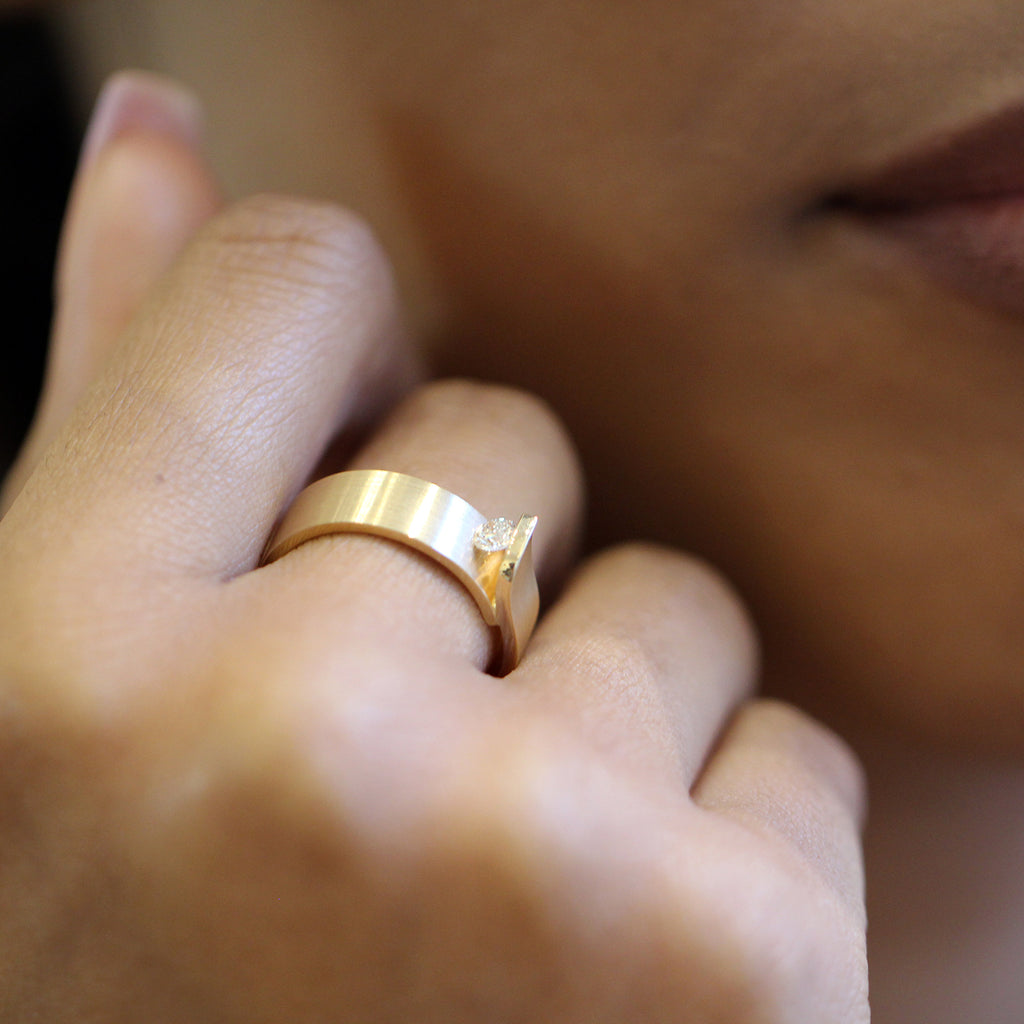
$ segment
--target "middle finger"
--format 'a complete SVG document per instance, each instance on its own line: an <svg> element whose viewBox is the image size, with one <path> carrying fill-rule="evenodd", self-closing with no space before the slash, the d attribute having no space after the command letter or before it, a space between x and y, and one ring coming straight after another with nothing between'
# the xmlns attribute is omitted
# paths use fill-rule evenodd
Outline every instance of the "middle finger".
<svg viewBox="0 0 1024 1024"><path fill-rule="evenodd" d="M542 624L517 676L521 687L562 712L605 751L635 767L651 769L688 788L694 784L727 720L753 689L757 664L757 643L752 625L737 597L716 573L692 558L664 548L633 543L601 554L584 566Z"/></svg>

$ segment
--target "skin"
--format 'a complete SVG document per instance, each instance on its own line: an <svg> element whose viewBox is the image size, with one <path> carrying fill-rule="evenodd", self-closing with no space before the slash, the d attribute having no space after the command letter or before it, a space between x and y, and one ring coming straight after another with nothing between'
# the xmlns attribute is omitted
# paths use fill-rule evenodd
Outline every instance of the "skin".
<svg viewBox="0 0 1024 1024"><path fill-rule="evenodd" d="M984 997L1019 1007L1009 972L966 989L952 950L927 956L915 973L899 969L935 930L995 920L1014 898L1005 886L984 894L984 915L942 902L945 894L979 889L965 878L1008 877L1022 843L1007 824L1020 797L1019 649L1021 326L940 287L886 244L831 214L823 200L917 141L1002 107L1024 91L1019 5L1009 2L914 4L730 6L650 2L641 18L614 2L510 3L476 17L473 4L220 6L139 4L88 3L67 14L85 84L122 62L173 68L211 97L211 151L233 194L269 187L338 197L369 217L394 263L410 331L439 368L511 381L542 395L567 423L589 480L588 547L637 536L683 545L719 565L746 598L763 639L766 682L853 736L881 785L875 821L880 936L883 1020L965 1020L952 989L981 1020ZM724 716L691 746L692 730L615 672L610 751L654 748L701 761ZM630 551L600 591L621 619L632 602L647 610L628 631L632 657L597 647L614 666L638 659L633 632L681 630L705 599L692 598L666 623L658 568L671 556ZM854 1019L863 1009L855 969L860 927L786 911L802 949L823 942ZM762 762L726 801L791 836L808 833L805 798L792 788L782 802L764 799ZM743 983L769 1019L843 1019L820 990L775 1001L758 971ZM745 1019L734 990L671 992L663 1007L709 1005L732 1021ZM174 201L182 221L152 244L170 254L217 203ZM814 892L811 863L840 878L850 829L824 853L805 854L799 879ZM445 478L464 457L453 449L444 460L411 463L470 497L480 472ZM524 461L516 484L477 499L501 509L523 499L538 468ZM687 676L688 652L663 646L654 661L672 665L670 692ZM602 886L577 891L578 862L553 858L566 867L559 890L592 899ZM772 705L772 743L805 731ZM40 427L11 494L55 435ZM271 75L252 40L275 38L282 70ZM1020 930L988 928L991 948L1020 949ZM813 790L833 774L816 759L796 775ZM586 965L587 929L569 914L575 956ZM462 390L432 396L436 409L468 409ZM102 343L66 341L64 351L93 351L98 366L114 332ZM71 407L54 399L42 420L56 430ZM238 659L262 634L239 633L227 649ZM970 852L936 840L945 831L972 836ZM111 304L125 287L115 274L97 287ZM730 663L735 635L700 664ZM490 732L444 703L468 736ZM664 953L650 947L633 960L656 972ZM615 995L577 1012L616 1014ZM103 246L65 275L81 282ZM213 899L201 881L184 893L203 906ZM934 788L906 785L925 763ZM624 800L609 800L593 820L608 822ZM628 920L647 921L651 905L639 899ZM525 830L524 817L508 814L498 829ZM765 966L765 944L738 962ZM895 989L912 990L910 1012L901 1012ZM610 973L634 993L638 973ZM427 841L415 848L429 865L438 855ZM403 422L421 427L434 416L413 412ZM256 808L290 803L270 791ZM546 678L565 682L570 657ZM909 875L928 882L915 900ZM546 776L550 792L577 792ZM553 517L570 534L575 514ZM167 180L199 180L195 167ZM452 412L442 436L457 437ZM107 224L116 206L97 203ZM826 833L841 835L833 812Z"/></svg>
<svg viewBox="0 0 1024 1024"><path fill-rule="evenodd" d="M580 447L592 496L587 518L595 545L642 535L697 551L722 568L750 602L766 645L768 671L807 701L829 680L825 716L877 720L964 747L1024 752L1019 706L1024 637L1020 624L1022 468L1019 442L1024 365L1017 323L983 310L925 278L913 263L822 207L824 199L935 132L998 110L1024 93L1024 41L1017 2L919 4L898 0L846 5L653 1L641 18L612 0L504 4L481 18L474 4L414 4L284 4L259 13L229 1L212 17L202 5L133 4L126 33L123 4L86 3L72 25L77 36L104 40L99 67L82 58L87 82L128 61L171 67L211 98L213 156L235 194L274 188L340 197L370 219L395 261L415 336L433 346L436 367L521 384L554 404ZM280 39L280 73L267 74L255 47L260 38ZM884 60L896 38L900 60Z"/></svg>
<svg viewBox="0 0 1024 1024"><path fill-rule="evenodd" d="M5 1020L610 1021L867 1021L863 896L858 832L864 802L858 765L839 740L788 706L750 700L757 648L747 616L721 579L688 558L646 546L619 547L585 563L549 612L521 666L504 681L484 675L491 639L467 593L448 575L407 549L365 537L328 537L254 572L264 537L332 440L408 394L347 462L426 475L489 510L523 499L550 525L535 554L545 579L563 572L582 508L578 462L562 426L536 398L504 388L455 381L417 387L385 258L363 223L333 207L279 198L249 200L215 215L217 192L197 152L188 107L122 80L106 98L102 137L91 136L66 225L51 373L34 434L10 483L0 532L4 743L1 984ZM162 201L167 221L139 216ZM136 257L103 259L112 246Z"/></svg>

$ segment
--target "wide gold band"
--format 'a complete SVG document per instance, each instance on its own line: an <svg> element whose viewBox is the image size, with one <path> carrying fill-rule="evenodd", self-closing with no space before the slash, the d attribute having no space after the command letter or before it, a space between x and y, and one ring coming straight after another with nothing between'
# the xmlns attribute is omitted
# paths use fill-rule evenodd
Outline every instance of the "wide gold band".
<svg viewBox="0 0 1024 1024"><path fill-rule="evenodd" d="M531 539L537 522L536 516L522 516L517 523L488 519L460 497L426 481L403 474L379 470L341 472L315 482L300 493L266 545L261 564L271 563L305 542L327 534L345 532L369 533L403 543L439 562L464 584L476 601L486 624L498 628L501 649L494 663L499 674L506 674L518 664L535 624L538 612L538 590L532 563Z"/></svg>

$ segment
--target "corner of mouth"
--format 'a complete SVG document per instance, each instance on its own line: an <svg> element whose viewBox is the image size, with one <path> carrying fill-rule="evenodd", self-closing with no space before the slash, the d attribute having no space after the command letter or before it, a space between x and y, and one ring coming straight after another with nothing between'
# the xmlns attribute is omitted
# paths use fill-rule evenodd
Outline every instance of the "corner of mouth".
<svg viewBox="0 0 1024 1024"><path fill-rule="evenodd" d="M886 161L881 168L836 189L826 199L824 207L839 211L865 214L915 210L923 207L980 202L1024 195L1024 101L962 127L944 130Z"/></svg>
<svg viewBox="0 0 1024 1024"><path fill-rule="evenodd" d="M964 126L935 134L889 161L824 195L815 206L815 214L845 223L914 273L923 273L948 292L979 307L1024 320L1024 102ZM890 271L894 265L890 257L884 261Z"/></svg>

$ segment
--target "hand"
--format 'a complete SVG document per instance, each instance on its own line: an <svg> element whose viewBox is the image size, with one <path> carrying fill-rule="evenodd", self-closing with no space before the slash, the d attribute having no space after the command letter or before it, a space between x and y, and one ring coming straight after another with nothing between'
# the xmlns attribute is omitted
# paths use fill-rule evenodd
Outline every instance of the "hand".
<svg viewBox="0 0 1024 1024"><path fill-rule="evenodd" d="M787 706L749 701L756 666L754 635L732 592L707 568L668 550L630 545L583 564L544 617L520 667L504 680L484 674L492 640L467 592L449 574L402 546L366 536L323 537L258 570L258 554L275 521L339 436L345 440L409 392L355 452L333 446L326 465L395 469L439 482L489 514L538 513L537 566L548 587L567 570L582 505L578 466L561 426L536 399L497 387L451 381L410 390L415 364L402 343L387 264L368 231L350 215L318 204L266 197L216 213L216 191L186 132L149 122L105 141L81 173L66 231L51 375L36 429L8 489L10 510L0 525L0 821L0 1017L6 1021L288 1022L795 1022L845 1024L867 1021L858 770L840 742Z"/></svg>

